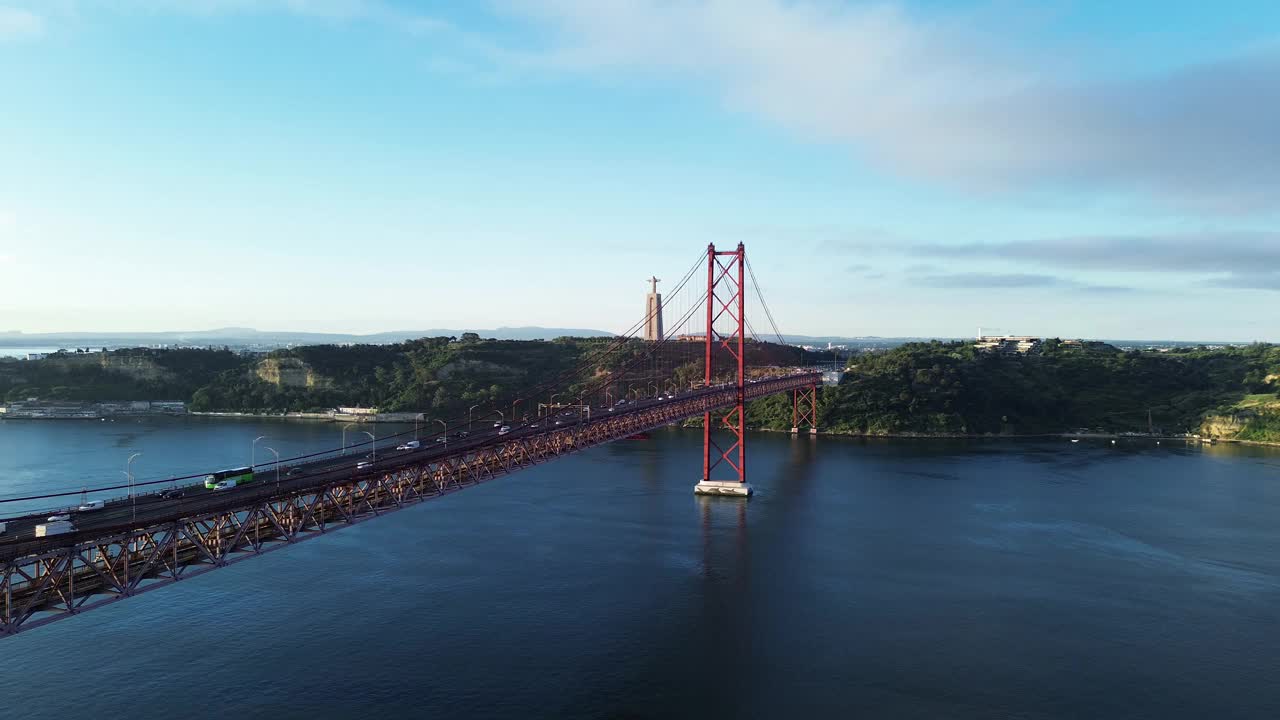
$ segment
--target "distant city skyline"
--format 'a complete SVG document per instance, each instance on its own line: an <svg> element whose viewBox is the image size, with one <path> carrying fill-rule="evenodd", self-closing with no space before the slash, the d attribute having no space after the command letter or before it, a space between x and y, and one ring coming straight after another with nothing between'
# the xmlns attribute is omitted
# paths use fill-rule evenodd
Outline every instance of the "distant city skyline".
<svg viewBox="0 0 1280 720"><path fill-rule="evenodd" d="M981 327L1037 336L1223 341L1280 340L1280 189L1280 5L1259 0L1232 2L1230 12L1200 3L1062 1L1023 6L982 1L692 0L500 0L430 4L395 0L0 0L0 277L0 332L149 332L233 326L364 334L417 328L530 326L624 330L642 315L646 276L678 279L706 246L745 243L782 331L813 336L970 337Z"/></svg>

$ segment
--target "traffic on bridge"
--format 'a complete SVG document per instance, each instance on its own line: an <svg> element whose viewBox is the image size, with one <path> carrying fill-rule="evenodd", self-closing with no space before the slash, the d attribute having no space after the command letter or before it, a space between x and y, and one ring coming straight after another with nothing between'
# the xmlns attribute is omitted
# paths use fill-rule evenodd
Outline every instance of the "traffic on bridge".
<svg viewBox="0 0 1280 720"><path fill-rule="evenodd" d="M814 430L821 371L810 368L757 368L754 378L746 377L745 250L741 244L733 251L706 250L707 281L705 303L687 310L678 326L705 308L703 383L684 390L668 389L614 402L606 389L653 354L669 337L647 341L647 351L602 376L597 369L639 329L663 308L659 301L646 311L646 318L574 371L590 380L576 385L578 403L540 403L546 414L514 420L450 426L431 434L403 433L301 458L149 484L150 491L114 501L7 518L0 542L1 635L30 629L359 522L572 453L701 416L705 450L702 474L694 492L715 495L750 495L746 480L744 403L783 391L795 394L795 424ZM728 358L728 378L713 371L715 357ZM529 396L534 399L554 388L543 386ZM556 387L564 388L572 378L560 377ZM680 284L693 278L701 260Z"/></svg>

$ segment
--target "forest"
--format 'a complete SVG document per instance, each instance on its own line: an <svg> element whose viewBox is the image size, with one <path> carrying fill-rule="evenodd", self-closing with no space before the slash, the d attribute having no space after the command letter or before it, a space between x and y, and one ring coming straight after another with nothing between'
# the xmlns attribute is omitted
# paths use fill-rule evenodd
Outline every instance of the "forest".
<svg viewBox="0 0 1280 720"><path fill-rule="evenodd" d="M467 334L460 338L438 337L384 345L321 345L283 349L263 354L239 354L226 350L118 350L91 356L55 355L43 360L0 362L0 395L9 401L31 398L74 401L183 400L192 410L258 412L321 411L340 406L374 407L387 412L425 412L437 417L462 417L472 407L505 409L540 385L567 402L585 394L592 403L701 384L703 351L701 343L666 342L656 353L642 340L615 343L609 338L560 338L550 341L498 341ZM982 353L966 342L911 343L886 351L857 353L850 358L842 382L819 393L819 428L825 432L874 435L964 435L1057 433L1075 431L1195 433L1211 418L1230 418L1239 439L1280 441L1280 347L1261 343L1244 347L1175 349L1167 352L1123 351L1105 344L1080 345L1048 340L1032 355ZM748 342L748 367L807 365L819 360L818 355L785 345ZM776 396L750 403L747 424L758 429L788 429L792 421L791 397ZM732 367L724 351L715 355L714 376L728 380ZM626 381L605 385L598 378L627 367Z"/></svg>

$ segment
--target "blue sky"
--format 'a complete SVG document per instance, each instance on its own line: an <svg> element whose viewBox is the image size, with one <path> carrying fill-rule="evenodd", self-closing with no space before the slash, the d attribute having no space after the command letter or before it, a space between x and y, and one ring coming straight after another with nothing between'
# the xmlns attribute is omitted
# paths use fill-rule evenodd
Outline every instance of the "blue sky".
<svg viewBox="0 0 1280 720"><path fill-rule="evenodd" d="M1280 339L1280 158L1280 4L1272 2L840 2L833 0L481 0L472 2L352 0L0 0L0 330L173 330L228 326L348 332L522 324L623 330L642 313L645 276L678 277L707 243L745 243L784 333L964 336L982 325L1014 333L1115 338Z"/></svg>

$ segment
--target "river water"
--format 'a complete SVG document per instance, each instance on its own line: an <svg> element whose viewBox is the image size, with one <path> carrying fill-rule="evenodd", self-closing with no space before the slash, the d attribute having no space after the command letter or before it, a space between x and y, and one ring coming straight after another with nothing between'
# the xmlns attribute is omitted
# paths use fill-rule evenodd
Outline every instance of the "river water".
<svg viewBox="0 0 1280 720"><path fill-rule="evenodd" d="M674 430L591 450L0 642L0 717L188 717L671 718L675 717L1104 718L1280 718L1280 451L1130 443L887 441L754 435L749 438L754 499L699 499L690 494L700 468L700 435ZM120 479L127 455L142 451L134 469L141 478L245 463L254 436L285 454L339 444L335 425L193 419L102 422L0 421L0 496Z"/></svg>

